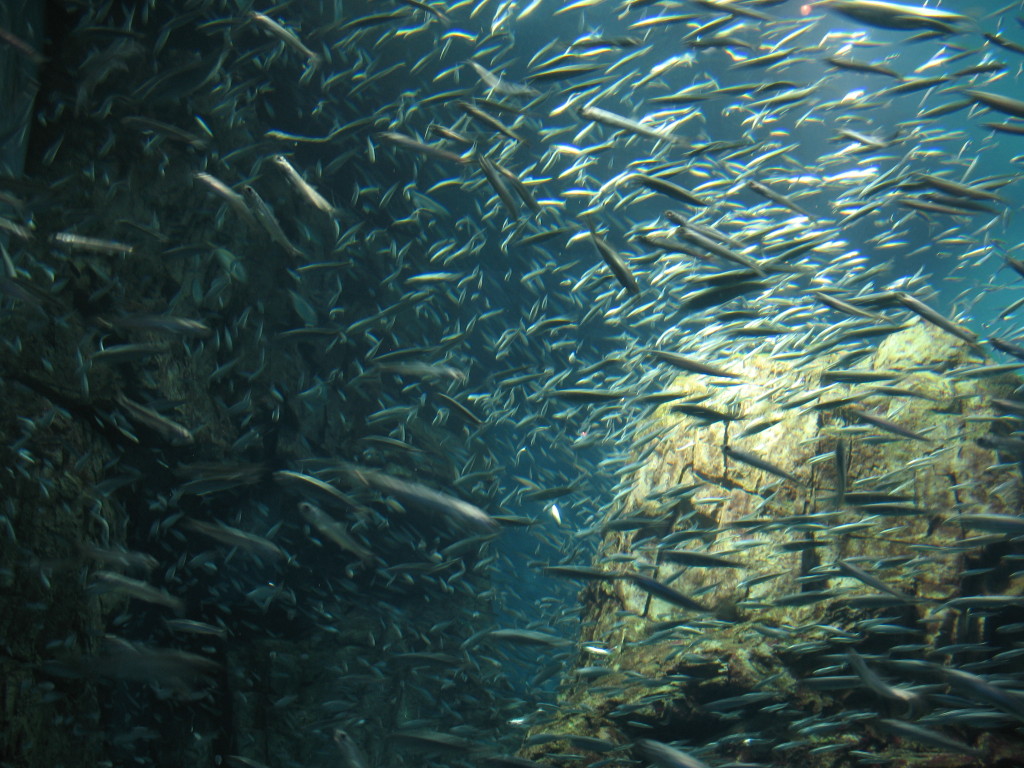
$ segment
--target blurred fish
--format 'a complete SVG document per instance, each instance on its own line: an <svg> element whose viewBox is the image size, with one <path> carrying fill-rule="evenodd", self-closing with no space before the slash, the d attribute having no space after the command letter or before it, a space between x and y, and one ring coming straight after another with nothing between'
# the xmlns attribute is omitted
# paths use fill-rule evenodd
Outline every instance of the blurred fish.
<svg viewBox="0 0 1024 768"><path fill-rule="evenodd" d="M285 233L273 212L252 186L246 185L243 189L244 197L254 218L264 229L273 241L283 248L290 257L297 258L305 258L303 252L292 243Z"/></svg>
<svg viewBox="0 0 1024 768"><path fill-rule="evenodd" d="M294 32L262 13L250 11L248 17L270 35L283 43L287 47L305 57L310 66L316 68L324 63L323 57L308 48Z"/></svg>
<svg viewBox="0 0 1024 768"><path fill-rule="evenodd" d="M475 61L471 60L467 63L472 67L485 85L492 91L501 95L533 97L539 95L539 91L531 87L508 81L494 74Z"/></svg>
<svg viewBox="0 0 1024 768"><path fill-rule="evenodd" d="M145 602L167 607L179 615L184 613L185 605L184 601L171 595L165 590L154 587L148 583L113 572L107 571L98 571L93 574L94 580L89 588L92 593L106 593L113 592Z"/></svg>
<svg viewBox="0 0 1024 768"><path fill-rule="evenodd" d="M287 555L281 548L264 537L244 531L222 523L213 524L191 519L185 521L183 525L187 528L219 541L232 547L236 547L260 557L267 557L273 560L287 559Z"/></svg>
<svg viewBox="0 0 1024 768"><path fill-rule="evenodd" d="M488 532L496 532L499 526L480 508L470 503L432 489L421 484L405 480L385 473L354 465L341 467L342 474L352 482L374 488L384 493L392 495L414 506L436 512L460 525Z"/></svg>
<svg viewBox="0 0 1024 768"><path fill-rule="evenodd" d="M650 739L638 739L634 742L641 755L659 768L709 768L706 763L667 744Z"/></svg>
<svg viewBox="0 0 1024 768"><path fill-rule="evenodd" d="M335 728L332 733L332 737L335 743L338 747L341 753L344 768L369 768L370 765L365 755L348 733L341 728Z"/></svg>
<svg viewBox="0 0 1024 768"><path fill-rule="evenodd" d="M180 446L189 445L195 442L195 438L191 431L182 425L164 416L151 408L131 400L122 393L118 393L116 400L117 404L123 408L132 420L152 430L173 445Z"/></svg>
<svg viewBox="0 0 1024 768"><path fill-rule="evenodd" d="M443 364L433 364L422 362L395 362L391 363L378 363L374 368L382 373L399 375L399 376L429 380L440 379L448 379L461 383L467 381L467 373L455 367Z"/></svg>
<svg viewBox="0 0 1024 768"><path fill-rule="evenodd" d="M301 502L298 507L299 511L303 518L321 534L340 548L354 555L364 562L372 559L374 553L354 539L345 525L335 520L325 512L315 505L308 502Z"/></svg>
<svg viewBox="0 0 1024 768"><path fill-rule="evenodd" d="M593 106L584 106L579 109L579 114L582 118L633 134L676 144L686 144L685 140L670 133L657 130L632 119L620 115L605 109Z"/></svg>
<svg viewBox="0 0 1024 768"><path fill-rule="evenodd" d="M943 33L952 33L972 21L969 17L940 9L874 0L821 0L821 4L855 20L886 29L927 29Z"/></svg>

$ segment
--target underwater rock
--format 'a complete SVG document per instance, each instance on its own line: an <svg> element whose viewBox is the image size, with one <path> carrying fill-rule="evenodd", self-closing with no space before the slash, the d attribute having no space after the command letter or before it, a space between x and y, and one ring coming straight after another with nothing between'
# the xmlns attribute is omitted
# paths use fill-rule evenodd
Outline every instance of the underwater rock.
<svg viewBox="0 0 1024 768"><path fill-rule="evenodd" d="M1021 381L1002 372L989 377L975 348L922 322L890 336L865 360L850 365L833 354L797 365L783 355L752 355L728 362L735 381L685 374L672 385L682 400L661 404L650 416L650 443L633 446L637 455L649 454L636 470L632 491L606 519L597 567L609 573L639 574L674 592L666 599L634 578L590 579L581 591L583 630L579 661L563 684L558 715L535 731L597 736L625 745L637 738L702 743L699 753L768 762L782 754L815 765L847 765L852 753L868 744L875 757L897 765L901 757L941 756L943 765L968 765L978 753L971 745L952 751L943 737L970 743L975 730L951 727L932 740L906 728L916 739L892 739L893 729L872 726L876 717L910 720L937 708L944 686L935 684L935 671L971 658L971 643L994 642L994 629L1018 617L1022 582L1011 575L1020 547L1003 534L968 529L957 521L964 514L1019 515L1022 481L1017 460L983 446L1003 426L991 400L1006 397ZM524 758L578 766L585 752L564 742L528 745ZM975 745L992 758L1020 740L992 730ZM871 656L863 666L847 662L851 647Z"/></svg>

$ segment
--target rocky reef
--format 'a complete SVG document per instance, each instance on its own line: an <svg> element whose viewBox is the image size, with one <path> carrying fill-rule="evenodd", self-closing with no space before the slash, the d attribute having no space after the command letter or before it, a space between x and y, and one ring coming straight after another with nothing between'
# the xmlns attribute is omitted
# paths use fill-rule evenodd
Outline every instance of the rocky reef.
<svg viewBox="0 0 1024 768"><path fill-rule="evenodd" d="M1021 382L987 363L972 346L922 321L889 336L866 358L847 368L837 353L799 361L759 354L729 362L726 376L682 375L672 389L680 396L653 411L645 439L633 447L638 464L630 493L606 517L599 560L581 592L583 635L577 667L562 687L560 715L532 732L523 756L565 766L604 764L607 752L636 738L701 743L757 764L852 765L1010 765L1022 739L1012 728L1023 710L1002 711L969 683L951 678L950 668L998 671L1012 665L1023 619L1020 534L1021 484L1020 451L999 441L1009 419L999 405ZM579 737L601 738L604 748L589 745ZM963 716L974 705L989 715Z"/></svg>

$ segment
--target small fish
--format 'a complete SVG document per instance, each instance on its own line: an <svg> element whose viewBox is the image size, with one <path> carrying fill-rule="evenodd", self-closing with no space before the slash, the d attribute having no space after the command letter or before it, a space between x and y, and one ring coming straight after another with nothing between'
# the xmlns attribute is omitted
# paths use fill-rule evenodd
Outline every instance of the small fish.
<svg viewBox="0 0 1024 768"><path fill-rule="evenodd" d="M244 196L236 192L228 185L211 174L204 172L198 172L194 174L194 178L204 184L217 195L223 199L234 212L248 224L253 227L258 226L258 222L249 207Z"/></svg>
<svg viewBox="0 0 1024 768"><path fill-rule="evenodd" d="M180 650L163 648L128 641L108 634L103 638L100 655L87 657L86 673L119 679L152 682L178 690L190 690L189 683L207 683L215 678L221 668L219 664L201 655Z"/></svg>
<svg viewBox="0 0 1024 768"><path fill-rule="evenodd" d="M965 89L964 93L976 102L995 110L1019 118L1024 118L1024 101L999 94L973 89Z"/></svg>
<svg viewBox="0 0 1024 768"><path fill-rule="evenodd" d="M1000 196L982 187L959 183L934 174L920 173L917 178L939 190L954 195L979 200L991 200L999 202L1004 202Z"/></svg>
<svg viewBox="0 0 1024 768"><path fill-rule="evenodd" d="M284 232L273 212L252 186L246 185L243 189L245 199L253 216L265 230L272 240L279 245L293 258L305 258L303 252L292 243Z"/></svg>
<svg viewBox="0 0 1024 768"><path fill-rule="evenodd" d="M1011 691L993 683L978 675L958 669L947 667L937 667L935 671L937 675L951 686L967 697L983 702L1009 715L1020 722L1024 722L1024 695L1015 691Z"/></svg>
<svg viewBox="0 0 1024 768"><path fill-rule="evenodd" d="M565 389L551 390L545 393L547 397L555 398L569 402L584 403L595 403L619 401L629 394L624 390L608 390L581 388L567 388Z"/></svg>
<svg viewBox="0 0 1024 768"><path fill-rule="evenodd" d="M269 558L273 560L283 560L288 558L287 554L277 545L263 537L222 523L210 523L192 519L183 522L184 527L214 539L231 547L236 547L255 555Z"/></svg>
<svg viewBox="0 0 1024 768"><path fill-rule="evenodd" d="M969 529L980 530L1007 535L1015 538L1024 535L1024 518L1016 516L991 513L979 513L975 514L959 514L949 522L955 522Z"/></svg>
<svg viewBox="0 0 1024 768"><path fill-rule="evenodd" d="M0 27L0 39L26 57L36 65L41 65L47 62L47 58L43 55L27 42L5 28Z"/></svg>
<svg viewBox="0 0 1024 768"><path fill-rule="evenodd" d="M478 163L485 176L506 209L509 215L513 219L518 218L519 214L518 206L515 199L509 191L493 163L484 155L478 154L476 157Z"/></svg>
<svg viewBox="0 0 1024 768"><path fill-rule="evenodd" d="M411 7L427 12L441 22L446 26L450 26L452 22L450 18L441 11L429 4L420 0L397 0L400 2Z"/></svg>
<svg viewBox="0 0 1024 768"><path fill-rule="evenodd" d="M637 173L632 175L630 179L654 191L673 198L681 202L700 207L707 207L711 203L676 184L657 177Z"/></svg>
<svg viewBox="0 0 1024 768"><path fill-rule="evenodd" d="M545 69L540 69L532 72L524 78L530 82L542 82L563 80L570 79L593 73L598 71L602 68L595 64L566 64L558 66L551 66Z"/></svg>
<svg viewBox="0 0 1024 768"><path fill-rule="evenodd" d="M853 71L883 75L889 77L896 79L903 79L899 73L884 65L861 61L844 56L828 56L825 60L836 67Z"/></svg>
<svg viewBox="0 0 1024 768"><path fill-rule="evenodd" d="M704 613L711 612L708 608L692 598L668 586L649 577L636 573L628 573L623 576L639 588L664 601L687 610Z"/></svg>
<svg viewBox="0 0 1024 768"><path fill-rule="evenodd" d="M676 144L685 144L684 140L670 133L654 129L634 120L595 106L585 106L579 109L579 115L585 119L633 134Z"/></svg>
<svg viewBox="0 0 1024 768"><path fill-rule="evenodd" d="M484 420L466 406L457 400L441 392L436 392L435 396L454 413L472 426L478 427L484 424Z"/></svg>
<svg viewBox="0 0 1024 768"><path fill-rule="evenodd" d="M846 493L848 485L849 455L846 441L842 439L837 440L834 452L834 460L836 472L836 500L838 504L842 504Z"/></svg>
<svg viewBox="0 0 1024 768"><path fill-rule="evenodd" d="M676 353L657 349L646 349L645 354L656 358L688 372L724 378L739 378L739 375L718 366Z"/></svg>
<svg viewBox="0 0 1024 768"><path fill-rule="evenodd" d="M799 478L783 469L767 461L748 452L733 448L729 446L722 446L722 453L727 457L782 478L789 480L801 486L805 485Z"/></svg>
<svg viewBox="0 0 1024 768"><path fill-rule="evenodd" d="M599 235L593 225L588 220L587 224L591 239L596 249L619 283L631 294L637 294L641 290L629 267L619 254Z"/></svg>
<svg viewBox="0 0 1024 768"><path fill-rule="evenodd" d="M487 636L492 639L527 645L541 645L555 647L560 647L572 645L571 641L558 636L533 630L517 629L496 629L488 632Z"/></svg>
<svg viewBox="0 0 1024 768"><path fill-rule="evenodd" d="M891 587L881 580L861 568L849 560L840 560L835 563L841 573L846 576L852 577L873 588L909 602L916 602L917 598L899 591Z"/></svg>
<svg viewBox="0 0 1024 768"><path fill-rule="evenodd" d="M207 139L173 125L155 119L142 116L127 116L120 119L123 125L148 133L160 135L190 146L198 150L204 150L209 143Z"/></svg>
<svg viewBox="0 0 1024 768"><path fill-rule="evenodd" d="M509 96L518 96L531 97L539 95L539 91L531 87L508 81L494 74L475 61L471 60L467 62L474 70L487 87L496 93Z"/></svg>
<svg viewBox="0 0 1024 768"><path fill-rule="evenodd" d="M160 564L152 555L123 549L105 548L80 542L79 547L84 555L105 565L117 567L124 569L135 569L150 572Z"/></svg>
<svg viewBox="0 0 1024 768"><path fill-rule="evenodd" d="M943 330L973 345L977 344L978 338L976 334L946 318L935 310L904 291L897 291L893 295L899 302L919 316Z"/></svg>
<svg viewBox="0 0 1024 768"><path fill-rule="evenodd" d="M614 48L634 48L643 44L643 39L636 36L620 36L610 37L595 35L587 35L574 41L569 47L570 49L577 48L587 49L611 47Z"/></svg>
<svg viewBox="0 0 1024 768"><path fill-rule="evenodd" d="M68 232L57 232L52 238L54 242L78 250L89 252L120 256L132 254L136 249L133 245L127 244L112 240L92 237Z"/></svg>
<svg viewBox="0 0 1024 768"><path fill-rule="evenodd" d="M139 314L137 315L127 315L114 318L108 321L111 327L163 332L175 335L207 338L212 335L213 331L209 324L201 320L162 314Z"/></svg>
<svg viewBox="0 0 1024 768"><path fill-rule="evenodd" d="M95 362L118 363L133 361L144 360L158 355L167 353L169 349L167 345L160 343L150 343L142 342L140 343L119 344L105 347L91 354L90 359Z"/></svg>
<svg viewBox="0 0 1024 768"><path fill-rule="evenodd" d="M319 210L333 217L338 214L338 210L332 205L311 185L300 174L283 155L274 155L271 159L272 163L283 171L289 181L306 201Z"/></svg>
<svg viewBox="0 0 1024 768"><path fill-rule="evenodd" d="M203 636L214 637L223 639L227 637L229 633L226 628L199 621L187 619L164 619L165 626L173 632Z"/></svg>
<svg viewBox="0 0 1024 768"><path fill-rule="evenodd" d="M343 768L370 768L370 764L365 755L352 738L346 731L340 728L335 728L332 733L332 737L341 754L343 763Z"/></svg>
<svg viewBox="0 0 1024 768"><path fill-rule="evenodd" d="M893 686L886 683L871 669L857 652L851 648L847 650L847 661L868 689L882 697L907 704L910 710L917 710L924 702L922 695L904 688Z"/></svg>
<svg viewBox="0 0 1024 768"><path fill-rule="evenodd" d="M145 602L169 608L177 614L183 614L185 607L184 601L169 594L166 590L155 587L146 582L109 571L98 571L93 574L93 581L89 588L93 593L100 592L113 592Z"/></svg>
<svg viewBox="0 0 1024 768"><path fill-rule="evenodd" d="M575 486L557 486L548 488L541 488L537 490L525 492L522 499L530 501L547 501L561 497L570 494L575 490Z"/></svg>
<svg viewBox="0 0 1024 768"><path fill-rule="evenodd" d="M634 743L643 758L659 768L709 768L708 764L682 751L667 744L651 739L637 739Z"/></svg>
<svg viewBox="0 0 1024 768"><path fill-rule="evenodd" d="M908 30L913 29L925 29L947 34L955 32L960 26L969 24L970 18L963 15L939 9L908 5L880 0L820 0L820 4L855 20L886 29Z"/></svg>
<svg viewBox="0 0 1024 768"><path fill-rule="evenodd" d="M865 310L853 304L820 289L811 290L812 297L829 307L838 311L854 316L866 318L878 321L883 319L875 313Z"/></svg>
<svg viewBox="0 0 1024 768"><path fill-rule="evenodd" d="M719 555L688 550L679 550L660 548L656 550L659 559L691 567L704 568L745 568L744 564Z"/></svg>
<svg viewBox="0 0 1024 768"><path fill-rule="evenodd" d="M248 17L262 28L269 34L277 39L293 50L306 58L309 65L313 68L321 66L324 62L323 56L309 49L294 32L262 13L250 11Z"/></svg>
<svg viewBox="0 0 1024 768"><path fill-rule="evenodd" d="M312 494L325 501L339 505L344 508L350 508L355 505L353 500L329 483L314 476L290 470L279 470L273 473L273 478L285 488L300 496Z"/></svg>
<svg viewBox="0 0 1024 768"><path fill-rule="evenodd" d="M190 445L195 442L195 438L190 430L150 408L128 398L123 393L119 393L115 399L118 405L124 409L132 420L154 431L173 445L179 446Z"/></svg>
<svg viewBox="0 0 1024 768"><path fill-rule="evenodd" d="M359 559L366 562L372 560L373 554L370 550L358 542L349 532L345 525L336 520L314 504L307 502L301 502L298 506L299 512L305 520L321 534L340 548L354 555Z"/></svg>
<svg viewBox="0 0 1024 768"><path fill-rule="evenodd" d="M932 442L931 439L905 428L886 418L878 414L858 408L847 407L846 412L863 421L895 435L923 442Z"/></svg>
<svg viewBox="0 0 1024 768"><path fill-rule="evenodd" d="M427 380L446 379L464 384L468 377L466 372L453 366L442 364L434 364L422 362L386 362L376 364L375 369L382 373Z"/></svg>
<svg viewBox="0 0 1024 768"><path fill-rule="evenodd" d="M473 755L485 750L479 741L447 733L418 728L402 728L389 734L392 740L425 751L456 755Z"/></svg>
<svg viewBox="0 0 1024 768"><path fill-rule="evenodd" d="M1000 351L1018 358L1024 361L1024 346L996 337L990 337L988 340L991 345Z"/></svg>
<svg viewBox="0 0 1024 768"><path fill-rule="evenodd" d="M746 186L753 191L784 207L813 221L816 217L800 206L787 196L774 190L770 187L756 180L748 180Z"/></svg>
<svg viewBox="0 0 1024 768"><path fill-rule="evenodd" d="M914 722L889 718L879 718L873 722L875 726L880 728L903 739L944 750L963 754L980 760L986 753L982 750L974 748L958 740Z"/></svg>
<svg viewBox="0 0 1024 768"><path fill-rule="evenodd" d="M356 484L368 486L416 506L437 512L459 524L486 532L498 532L499 525L485 512L475 505L428 487L422 484L406 480L378 471L355 465L343 465L340 469L344 475Z"/></svg>
<svg viewBox="0 0 1024 768"><path fill-rule="evenodd" d="M541 569L543 574L563 578L587 580L600 580L607 581L619 578L619 574L601 569L596 567L577 565L557 565L555 566L546 566Z"/></svg>
<svg viewBox="0 0 1024 768"><path fill-rule="evenodd" d="M470 159L434 145L425 143L405 134L393 131L385 131L375 134L381 139L396 146L411 150L435 159L439 159L459 164L470 163Z"/></svg>
<svg viewBox="0 0 1024 768"><path fill-rule="evenodd" d="M461 109L472 118L481 124L517 142L524 141L523 137L507 126L502 121L488 113L471 102L461 100L456 102Z"/></svg>
<svg viewBox="0 0 1024 768"><path fill-rule="evenodd" d="M763 276L767 274L763 266L755 259L733 249L727 247L689 226L678 229L678 236L705 250L726 260L751 270L759 276Z"/></svg>
<svg viewBox="0 0 1024 768"><path fill-rule="evenodd" d="M743 418L741 414L734 412L720 410L703 405L698 402L674 402L669 405L669 410L674 413L682 413L710 423L725 422L741 420Z"/></svg>

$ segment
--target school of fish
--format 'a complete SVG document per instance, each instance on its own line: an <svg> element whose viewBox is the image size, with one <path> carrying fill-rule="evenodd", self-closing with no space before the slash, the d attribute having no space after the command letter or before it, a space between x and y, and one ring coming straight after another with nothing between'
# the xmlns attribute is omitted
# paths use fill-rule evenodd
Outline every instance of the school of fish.
<svg viewBox="0 0 1024 768"><path fill-rule="evenodd" d="M515 753L555 709L559 679L601 679L600 648L580 648L578 584L612 579L626 582L688 616L709 613L704 602L642 572L635 560L595 561L602 536L635 523L616 514L644 462L649 418L658 406L750 436L770 427L672 390L679 374L735 383L736 361L763 354L800 369L831 353L842 357L814 389L763 388L764 398L792 406L830 399L829 385L869 384L894 405L884 411L852 401L837 405L864 432L933 447L927 434L900 425L900 380L858 365L888 336L923 323L974 350L972 367L938 375L982 380L1024 367L1024 330L1017 323L1024 237L1024 3L749 0L283 0L70 0L48 4L44 31L6 21L0 43L17 88L37 90L23 169L0 176L5 464L0 522L4 668L12 695L3 765L65 764L46 751L77 737L85 764L285 766L446 764L538 768ZM1023 598L1001 594L953 597L946 607L1002 616L1000 638L964 638L958 664L935 665L935 682L913 686L879 653L836 640L834 669L881 702L872 727L959 765L1022 765L987 761L979 733L1019 730L1024 719L1024 673L1013 667L1024 631ZM610 739L570 738L582 765L789 765L800 749L834 752L834 723L796 722L773 762L738 763L733 745L763 738L756 718L776 716L775 700L749 695L720 709L749 713L720 744L684 732L671 744L625 726ZM971 511L962 524L993 536L1019 590L1024 516ZM994 402L1001 416L988 445L1008 467L1024 460L1024 395ZM769 455L725 444L722 457L794 485L805 481ZM839 560L835 572L904 605L913 600L863 563ZM742 558L701 551L699 542L665 555L682 568L741 569ZM85 618L63 625L52 607L67 602ZM311 658L312 649L346 654L325 668ZM877 764L861 753L847 765Z"/></svg>

